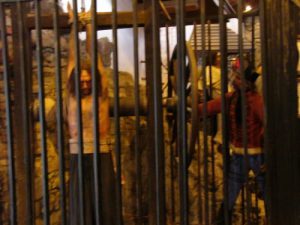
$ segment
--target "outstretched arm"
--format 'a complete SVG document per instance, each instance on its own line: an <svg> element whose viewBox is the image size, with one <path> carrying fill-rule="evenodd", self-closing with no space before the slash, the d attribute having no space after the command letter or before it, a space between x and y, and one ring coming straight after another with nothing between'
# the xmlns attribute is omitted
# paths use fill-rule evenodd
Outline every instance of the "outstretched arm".
<svg viewBox="0 0 300 225"><path fill-rule="evenodd" d="M92 48L92 25L91 23L87 23L86 26L86 49L87 53L91 59L93 49ZM101 76L105 74L105 70L103 64L100 54L98 54L98 50L96 48L97 60L97 67L101 75ZM89 10L88 14L90 12ZM97 41L96 44L97 46ZM90 13L89 15L91 15Z"/></svg>
<svg viewBox="0 0 300 225"><path fill-rule="evenodd" d="M215 99L214 99L207 102L207 116L211 116L215 115L219 113L221 113L222 109L221 107L222 105L222 98L220 97ZM203 117L204 103L200 103L198 107L200 115L200 117ZM231 92L230 92L226 94L226 98L228 101L232 94Z"/></svg>
<svg viewBox="0 0 300 225"><path fill-rule="evenodd" d="M100 75L101 94L99 112L100 110L100 133L101 137L106 135L109 131L109 106L108 89L108 85L107 74L104 68L101 57L97 50L97 46L96 46L97 62L97 68ZM89 54L90 59L92 59L92 51L94 51L94 49L92 49L92 42L93 28L91 22L91 10L89 10L85 16L86 21L90 21L86 23L86 49L88 56Z"/></svg>
<svg viewBox="0 0 300 225"><path fill-rule="evenodd" d="M68 58L67 71L67 79L70 77L71 73L75 66L75 34L73 22L74 18L73 10L69 2L68 4L69 22L69 23L71 26L71 30L69 38Z"/></svg>

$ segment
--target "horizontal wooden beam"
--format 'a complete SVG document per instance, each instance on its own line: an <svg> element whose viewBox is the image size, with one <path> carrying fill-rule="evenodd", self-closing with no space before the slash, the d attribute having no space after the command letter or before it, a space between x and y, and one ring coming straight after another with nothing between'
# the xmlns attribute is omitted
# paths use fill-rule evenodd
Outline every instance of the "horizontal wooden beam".
<svg viewBox="0 0 300 225"><path fill-rule="evenodd" d="M105 12L103 13L98 13L97 15L97 19L98 29L111 29L112 25L112 13L110 12ZM132 27L133 21L133 17L132 12L119 12L118 15L118 28L125 28ZM51 14L46 14L48 15L43 15L41 18L41 28L44 29L53 29L53 15ZM59 27L62 29L70 29L69 18L68 13L64 13L60 15L59 23ZM33 14L29 14L27 18L28 26L29 29L34 29L35 27L35 15ZM144 25L144 11L139 11L138 14L137 19L137 23L140 27Z"/></svg>
<svg viewBox="0 0 300 225"><path fill-rule="evenodd" d="M187 4L186 7L186 12L187 12L185 20L187 25L200 22L200 11L199 7L195 4ZM111 29L112 25L112 13L110 12L97 13L97 22L98 26L97 29L100 30ZM133 17L132 12L118 12L118 23L117 28L128 28L133 26ZM174 5L166 4L166 9L171 17L170 21L161 10L161 27L165 26L165 24L174 25L176 24L176 17ZM207 19L210 19L212 23L218 22L217 18L217 9L216 5L212 4L207 4L206 9ZM46 14L41 17L41 29L53 29L53 14ZM60 13L59 25L60 29L70 30L69 18L68 13ZM137 22L138 26L145 26L145 10L138 10ZM29 29L35 29L35 15L30 13L27 17L27 23Z"/></svg>

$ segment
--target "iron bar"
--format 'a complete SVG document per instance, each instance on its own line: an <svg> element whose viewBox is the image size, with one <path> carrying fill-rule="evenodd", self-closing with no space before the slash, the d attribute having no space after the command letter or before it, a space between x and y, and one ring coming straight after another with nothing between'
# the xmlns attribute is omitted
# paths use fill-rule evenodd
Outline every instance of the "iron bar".
<svg viewBox="0 0 300 225"><path fill-rule="evenodd" d="M242 134L244 153L244 171L246 191L246 203L247 223L251 222L250 221L251 199L251 197L249 191L249 181L248 177L249 167L248 148L247 125L247 111L246 82L244 70L244 60L243 39L243 16L244 2L243 0L239 0L238 3L238 35L240 66L240 72L242 84L241 90L242 108Z"/></svg>
<svg viewBox="0 0 300 225"><path fill-rule="evenodd" d="M115 144L116 166L117 167L116 174L116 189L117 213L116 211L117 223L119 225L123 225L122 210L122 201L121 166L121 136L120 129L119 104L120 106L119 99L119 74L118 64L119 66L118 59L118 46L117 23L118 25L117 16L117 0L112 0L112 23L113 41L114 45L113 46L113 63L114 97L114 108L115 130Z"/></svg>
<svg viewBox="0 0 300 225"><path fill-rule="evenodd" d="M210 122L210 126L211 138L210 142L211 152L211 171L212 175L211 176L211 183L212 189L211 187L212 192L211 203L211 219L215 218L216 214L216 195L215 168L215 156L214 139L214 135L213 130L214 132L215 121L212 119ZM207 23L208 31L208 49L209 67L209 92L211 100L214 97L213 92L212 75L213 77L212 70L212 64L215 63L212 58L211 45L211 22L209 19ZM215 60L217 56L216 56L214 60Z"/></svg>
<svg viewBox="0 0 300 225"><path fill-rule="evenodd" d="M152 16L151 20L152 24L152 38L153 54L152 58L153 68L153 84L152 88L153 98L153 108L154 112L153 116L154 122L154 143L155 165L155 187L156 191L155 195L156 207L156 225L166 225L165 206L165 175L164 170L165 166L164 157L165 159L164 144L164 135L162 113L162 92L161 69L160 42L159 33L160 35L159 24L160 20L159 5L158 1L154 0L151 0L152 9Z"/></svg>
<svg viewBox="0 0 300 225"><path fill-rule="evenodd" d="M266 28L267 30L266 21L266 12L265 5L264 1L259 1L259 18L260 28L261 50L261 63L262 69L261 73L263 86L263 90L264 112L265 118L264 129L264 143L266 143L264 151L266 155L267 153L268 145L265 141L269 139L270 131L269 133L270 127L265 124L268 124L268 119L267 115L269 114L267 110L267 105L269 105L267 90L267 78L266 74L268 74L267 61L267 41ZM270 202L268 198L272 198L267 194L264 199L265 211L267 223L272 223L268 214L270 213L270 206L268 205ZM271 179L270 171L266 176L266 182ZM266 188L265 191L272 191L268 188ZM266 165L269 165L268 162L265 162ZM269 181L268 184L270 184Z"/></svg>
<svg viewBox="0 0 300 225"><path fill-rule="evenodd" d="M132 1L133 15L133 30L134 44L133 42L134 47L133 52L134 50L134 84L135 106L135 131L136 129L135 138L135 159L136 181L136 205L137 209L136 214L136 223L137 225L141 225L142 221L141 222L142 214L142 173L141 158L141 154L139 148L140 144L139 140L140 128L140 98L139 81L140 77L139 70L139 55L138 51L139 47L138 38L138 27L137 20L138 22L137 13L138 9L137 8L137 2L138 1L134 0Z"/></svg>
<svg viewBox="0 0 300 225"><path fill-rule="evenodd" d="M13 123L12 125L13 118L11 102L11 97L10 77L11 73L9 69L9 61L7 36L6 27L6 21L5 8L3 3L0 4L0 15L1 17L0 22L2 49L4 84L5 99L6 119L7 146L8 157L8 161L9 189L9 195L10 217L10 225L17 225L17 217L16 212L17 214L16 193L16 180L14 152L14 146Z"/></svg>
<svg viewBox="0 0 300 225"><path fill-rule="evenodd" d="M202 182L201 167L202 169L201 162L201 149L200 138L198 134L198 139L197 144L198 148L197 161L197 167L198 185L199 185L198 188L198 206L199 220L199 224L202 224L203 222L203 209L202 192Z"/></svg>
<svg viewBox="0 0 300 225"><path fill-rule="evenodd" d="M47 146L46 128L45 113L45 102L44 85L43 62L42 47L43 49L42 42L42 37L40 23L41 18L40 11L40 0L35 0L35 9L36 21L35 19L36 25L36 52L38 83L39 108L39 120L40 126L41 144L42 166L42 174L43 180L42 178L43 194L43 223L46 225L50 224L50 218L49 199L48 176L48 169Z"/></svg>
<svg viewBox="0 0 300 225"><path fill-rule="evenodd" d="M99 152L101 152L99 141L99 126L102 126L99 123L99 98L98 93L99 89L98 84L99 86L99 77L97 76L98 72L98 62L97 29L97 10L96 12L97 6L97 0L92 0L91 5L91 31L86 31L91 33L87 33L87 35L91 35L91 41L88 37L86 42L92 42L87 44L87 46L91 46L91 49L87 49L89 55L90 53L92 62L91 64L92 74L92 94L93 108L92 106L93 114L93 135L94 155L93 160L94 178L95 200L96 198L95 205L95 221L97 225L104 224L101 222L103 217L102 213L103 213L102 209L103 205L101 204L102 194L102 178L99 168L101 168L101 157L99 157ZM102 73L101 76L105 76Z"/></svg>
<svg viewBox="0 0 300 225"><path fill-rule="evenodd" d="M210 224L209 223L209 203L208 182L208 156L209 158L208 151L208 138L207 121L208 123L207 116L207 97L206 92L207 88L206 73L206 34L205 25L206 19L205 4L205 0L200 0L200 12L201 30L202 60L201 71L202 79L202 83L204 92L203 97L204 97L203 110L202 116L203 120L203 135L204 157L204 196L205 196L204 200L205 215L204 213L205 220L204 220L206 225Z"/></svg>
<svg viewBox="0 0 300 225"><path fill-rule="evenodd" d="M219 9L219 13L220 35L220 43L221 65L221 105L222 127L222 144L223 166L223 195L224 215L224 219L225 225L229 225L229 220L228 191L228 179L229 149L228 116L228 103L226 98L228 79L227 70L228 72L227 63L227 31L225 18L224 13L224 0L220 0Z"/></svg>
<svg viewBox="0 0 300 225"><path fill-rule="evenodd" d="M84 188L83 184L84 180L83 177L84 173L83 168L83 159L84 149L83 144L82 121L82 117L81 96L80 79L81 75L80 54L78 31L79 31L78 26L79 25L77 8L77 0L73 0L73 25L74 37L69 37L74 39L74 54L76 55L70 57L74 57L74 61L75 65L74 64L75 82L75 90L77 107L76 114L77 127L78 137L77 136L78 142L78 170L79 202L79 211L80 209L79 216L81 225L85 225L85 218L84 207L85 203L84 198Z"/></svg>
<svg viewBox="0 0 300 225"><path fill-rule="evenodd" d="M256 68L256 66L255 59L256 61L255 52L255 16L252 16L251 19L251 28L252 26L251 33L251 45L252 43L251 50L252 54L251 56L253 68L257 69ZM259 224L259 212L258 197L256 193L255 195L255 218L256 219L252 220L256 222L256 224ZM257 184L255 184L256 190L257 191L258 189Z"/></svg>
<svg viewBox="0 0 300 225"><path fill-rule="evenodd" d="M25 70L26 66L25 61L25 50L24 19L23 6L21 2L17 2L18 25L19 42L20 64L21 85L22 91L22 107L23 121L22 119L23 125L23 134L24 152L25 170L26 198L26 224L31 225L33 222L33 215L34 209L32 201L33 201L32 168L31 140L30 135L29 113L28 108L29 103L28 94L28 86L26 74Z"/></svg>
<svg viewBox="0 0 300 225"><path fill-rule="evenodd" d="M202 209L203 211L202 204L202 185L201 166L201 147L199 135L198 133L197 138L197 148L198 152L197 157L197 170L198 188L198 220L199 224L202 224L203 220ZM195 56L198 62L197 45L197 24L195 21L194 26L194 46Z"/></svg>
<svg viewBox="0 0 300 225"><path fill-rule="evenodd" d="M253 15L251 18L251 28L252 26L251 33L251 59L253 67L254 68L256 68L255 61L255 18Z"/></svg>
<svg viewBox="0 0 300 225"><path fill-rule="evenodd" d="M176 68L178 72L177 80L178 100L177 113L178 111L177 118L178 128L177 132L179 157L179 164L180 168L179 172L180 204L180 224L185 225L189 224L189 212L188 189L188 175L187 152L187 128L186 121L187 123L186 110L186 106L187 104L185 88L186 88L185 74L186 56L185 31L185 20L184 22L185 14L185 0L177 0L176 14L177 36L177 54L178 68Z"/></svg>
<svg viewBox="0 0 300 225"><path fill-rule="evenodd" d="M175 203L176 205L175 198L175 185L174 178L175 180L174 163L175 159L173 143L173 132L172 128L174 128L173 119L169 118L169 114L168 117L168 121L169 131L168 129L170 145L169 147L170 149L170 194L171 214L171 222L175 224ZM167 65L167 70L170 71L170 43L169 30L169 26L170 25L166 24L166 45ZM168 73L168 79L167 94L168 98L171 98L173 93L172 86L171 76L169 72Z"/></svg>
<svg viewBox="0 0 300 225"><path fill-rule="evenodd" d="M65 161L64 152L64 140L63 123L62 96L62 85L61 76L62 78L61 69L61 56L60 52L61 48L60 43L60 32L58 24L59 17L58 8L58 0L55 0L55 4L53 6L53 20L55 40L54 46L55 50L55 76L56 84L55 82L56 92L56 105L57 131L57 146L59 157L59 177L60 185L59 183L60 193L60 197L61 219L62 225L67 225L66 199L65 178L65 166L64 159Z"/></svg>

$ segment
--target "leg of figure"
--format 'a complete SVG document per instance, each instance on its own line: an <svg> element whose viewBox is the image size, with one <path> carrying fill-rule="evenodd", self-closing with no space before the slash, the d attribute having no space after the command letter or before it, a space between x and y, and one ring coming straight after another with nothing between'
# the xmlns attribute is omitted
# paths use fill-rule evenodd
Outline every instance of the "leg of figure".
<svg viewBox="0 0 300 225"><path fill-rule="evenodd" d="M238 155L234 154L231 158L229 171L228 184L228 211L230 219L231 222L231 219L232 211L236 200L240 191L242 186L243 186L245 180L244 171L244 159L243 155ZM224 219L224 203L223 203L219 211L216 224L220 225L225 224Z"/></svg>
<svg viewBox="0 0 300 225"><path fill-rule="evenodd" d="M265 162L263 153L259 155L255 156L252 157L250 164L253 171L255 175L255 178L258 190L257 196L264 201L264 204L265 216L267 216L267 210L265 202L265 168L263 168Z"/></svg>
<svg viewBox="0 0 300 225"><path fill-rule="evenodd" d="M255 175L257 184L258 185L259 193L259 197L263 199L264 201L265 197L265 171L263 171L262 167L264 164L264 155L262 154L259 155L250 157L251 158L250 163L251 168L253 171Z"/></svg>
<svg viewBox="0 0 300 225"><path fill-rule="evenodd" d="M94 186L93 159L93 154L84 154L83 157L83 169L84 173L83 177L84 199L84 208L85 220L85 224L96 224L95 217L95 199L94 190Z"/></svg>
<svg viewBox="0 0 300 225"><path fill-rule="evenodd" d="M101 153L101 169L100 173L101 171L102 191L102 213L103 221L102 225L115 225L116 223L116 194L115 187L116 183L111 153Z"/></svg>
<svg viewBox="0 0 300 225"><path fill-rule="evenodd" d="M77 164L78 166L77 160L78 160L76 155L71 154L70 157L70 173L69 190L70 194L69 203L69 212L70 210L69 217L70 225L80 225L79 210L79 205L78 186L78 171Z"/></svg>
<svg viewBox="0 0 300 225"><path fill-rule="evenodd" d="M84 173L83 178L83 183L84 205L84 212L85 224L94 224L95 219L94 214L94 207L93 184L93 166L92 162L93 158L92 154L88 154L83 156L83 169ZM70 158L70 225L80 225L80 212L79 189L78 165L78 155L73 154Z"/></svg>

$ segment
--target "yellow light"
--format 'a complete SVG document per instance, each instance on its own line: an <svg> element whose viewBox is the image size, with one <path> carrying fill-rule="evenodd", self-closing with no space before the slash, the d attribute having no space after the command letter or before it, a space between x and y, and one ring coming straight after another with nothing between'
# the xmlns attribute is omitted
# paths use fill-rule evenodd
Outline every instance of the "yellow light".
<svg viewBox="0 0 300 225"><path fill-rule="evenodd" d="M244 12L248 12L252 10L252 6L250 5L246 5Z"/></svg>

